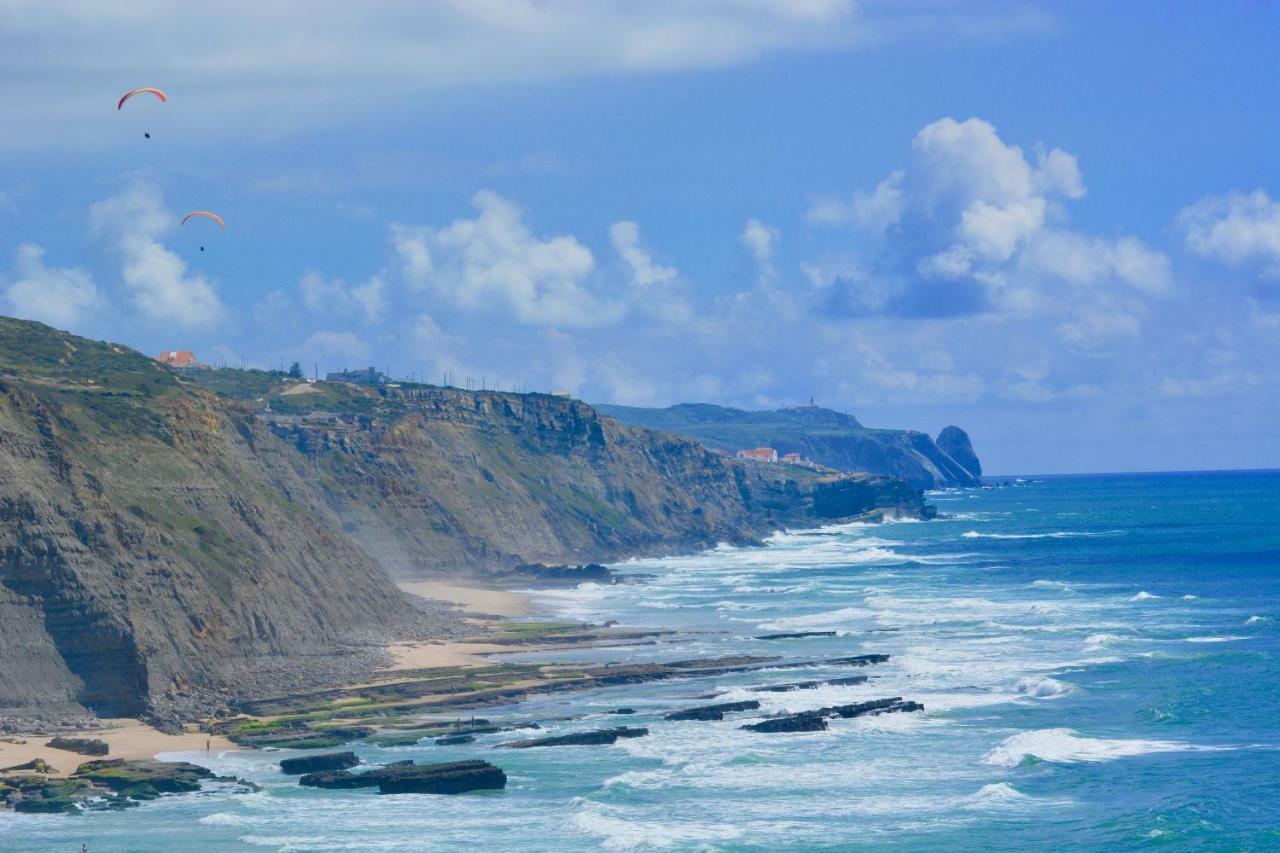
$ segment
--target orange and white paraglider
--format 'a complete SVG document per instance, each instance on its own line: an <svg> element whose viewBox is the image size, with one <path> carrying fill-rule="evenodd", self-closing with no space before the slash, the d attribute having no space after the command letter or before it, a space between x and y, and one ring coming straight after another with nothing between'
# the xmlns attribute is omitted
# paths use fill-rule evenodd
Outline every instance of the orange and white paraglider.
<svg viewBox="0 0 1280 853"><path fill-rule="evenodd" d="M213 212L200 210L201 211L193 211L185 215L180 223L185 226L190 219L203 217L210 219L218 224L221 229L226 229L226 224L223 218L219 215ZM200 251L204 252L204 247L200 246Z"/></svg>
<svg viewBox="0 0 1280 853"><path fill-rule="evenodd" d="M167 103L168 97L162 90L152 87L143 87L126 92L119 100L117 106L118 111L122 110L125 103L135 96L143 94L149 94L153 95L163 103ZM144 137L149 139L151 133L144 131Z"/></svg>

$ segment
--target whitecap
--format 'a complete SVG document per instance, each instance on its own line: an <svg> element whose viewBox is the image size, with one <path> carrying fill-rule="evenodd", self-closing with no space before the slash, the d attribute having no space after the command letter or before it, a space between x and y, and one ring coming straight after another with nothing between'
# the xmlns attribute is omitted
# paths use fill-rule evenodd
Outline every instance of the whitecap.
<svg viewBox="0 0 1280 853"><path fill-rule="evenodd" d="M1191 594L1186 594L1181 597L1181 600L1190 601L1198 599L1198 596Z"/></svg>
<svg viewBox="0 0 1280 853"><path fill-rule="evenodd" d="M1125 638L1114 634L1106 633L1096 633L1090 635L1085 638L1084 645L1087 650L1096 650L1109 645Z"/></svg>
<svg viewBox="0 0 1280 853"><path fill-rule="evenodd" d="M242 816L230 813L222 812L218 812L201 817L197 822L204 825L219 826L240 826L246 824L246 819Z"/></svg>
<svg viewBox="0 0 1280 853"><path fill-rule="evenodd" d="M742 836L741 830L729 824L719 823L678 823L671 821L646 821L628 820L620 810L610 810L600 805L579 800L581 806L572 817L572 823L580 832L599 838L603 849L660 848L695 845L708 842L733 840Z"/></svg>
<svg viewBox="0 0 1280 853"><path fill-rule="evenodd" d="M1259 624L1271 622L1272 618L1268 616L1253 615L1246 619L1244 624L1249 625Z"/></svg>
<svg viewBox="0 0 1280 853"><path fill-rule="evenodd" d="M1023 677L1015 684L1015 690L1019 693L1029 697L1045 699L1061 697L1071 692L1073 688L1067 684L1049 677Z"/></svg>
<svg viewBox="0 0 1280 853"><path fill-rule="evenodd" d="M1198 636L1185 638L1185 642L1196 643L1223 643L1244 640L1249 638L1238 636Z"/></svg>
<svg viewBox="0 0 1280 853"><path fill-rule="evenodd" d="M1208 749L1183 742L1139 739L1107 739L1086 737L1066 727L1022 732L1008 738L989 752L983 759L985 763L1005 767L1015 767L1030 759L1061 763L1104 762L1126 757L1157 753Z"/></svg>
<svg viewBox="0 0 1280 853"><path fill-rule="evenodd" d="M985 533L971 530L960 535L964 539L989 539L1006 540L1039 539L1100 536L1114 534L1120 531L1091 532L1087 531L1055 531L1039 533L1015 534Z"/></svg>
<svg viewBox="0 0 1280 853"><path fill-rule="evenodd" d="M1145 591L1140 591L1129 599L1130 602L1134 602L1158 599L1162 597Z"/></svg>

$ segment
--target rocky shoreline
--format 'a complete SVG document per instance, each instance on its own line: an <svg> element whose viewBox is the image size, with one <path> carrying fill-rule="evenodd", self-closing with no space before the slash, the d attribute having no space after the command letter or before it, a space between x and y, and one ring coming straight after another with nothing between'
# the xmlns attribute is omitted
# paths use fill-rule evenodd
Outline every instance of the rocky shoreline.
<svg viewBox="0 0 1280 853"><path fill-rule="evenodd" d="M508 777L499 765L479 758L427 764L402 761L367 765L349 747L360 744L395 746L431 743L468 750L606 747L623 739L649 736L651 724L578 729L575 719L508 719L497 723L470 713L485 707L515 707L535 696L608 687L814 667L863 669L888 662L888 655L872 653L824 658L792 658L781 654L699 658L658 663L552 664L491 664L463 669L446 667L389 672L348 685L238 704L220 718L209 718L203 726L210 736L224 736L238 748L300 750L281 757L279 770L307 788L376 790L377 794L456 794L504 789ZM256 787L245 780L215 776L210 770L191 763L107 758L82 763L63 777L44 758L0 771L0 804L21 812L65 813L126 808L162 795L189 793L208 785L227 785L231 791L248 792ZM922 712L920 703L892 697L849 705L819 707L793 714L761 716L761 701L743 700L672 708L653 717L657 724L695 725L735 718L743 729L769 735L825 730L829 721L873 714ZM499 622L489 627L488 643L519 647L535 639L542 645L606 644L618 638L658 637L662 634L551 622L534 629L521 623ZM802 692L826 685L864 684L870 676L858 675L780 683L768 680L745 689L759 693ZM63 747L94 753L107 745L88 736L59 742ZM558 733L511 738L508 733L558 727ZM609 713L633 715L633 708L619 708Z"/></svg>

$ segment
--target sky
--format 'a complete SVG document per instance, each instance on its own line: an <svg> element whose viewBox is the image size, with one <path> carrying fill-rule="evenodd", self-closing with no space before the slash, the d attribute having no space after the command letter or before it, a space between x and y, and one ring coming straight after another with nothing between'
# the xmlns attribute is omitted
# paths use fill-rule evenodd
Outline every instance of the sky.
<svg viewBox="0 0 1280 853"><path fill-rule="evenodd" d="M641 405L710 402L756 409L816 401L875 426L936 431L952 422L967 429L989 473L1042 473L1280 467L1280 62L1280 4L791 0L443 0L439 2L83 2L0 0L0 311L144 350L192 349L207 363L277 368L298 360L309 373L373 365L398 377L533 390L565 389L590 402ZM167 103L143 94L115 108L121 94L144 85L164 89ZM228 227L201 218L179 225L189 210L218 211Z"/></svg>

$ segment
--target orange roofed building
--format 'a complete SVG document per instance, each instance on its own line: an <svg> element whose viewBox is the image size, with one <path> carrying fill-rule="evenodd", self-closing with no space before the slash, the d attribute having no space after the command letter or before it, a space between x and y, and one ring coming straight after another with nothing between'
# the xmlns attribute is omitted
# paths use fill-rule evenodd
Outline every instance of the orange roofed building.
<svg viewBox="0 0 1280 853"><path fill-rule="evenodd" d="M777 451L772 448L763 447L754 449L737 451L737 458L749 459L754 461L769 462L776 462L778 459Z"/></svg>
<svg viewBox="0 0 1280 853"><path fill-rule="evenodd" d="M197 361L192 351L186 350L176 350L174 351L167 351L155 356L155 360L170 367L177 369L207 369L208 366Z"/></svg>

